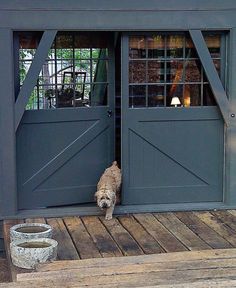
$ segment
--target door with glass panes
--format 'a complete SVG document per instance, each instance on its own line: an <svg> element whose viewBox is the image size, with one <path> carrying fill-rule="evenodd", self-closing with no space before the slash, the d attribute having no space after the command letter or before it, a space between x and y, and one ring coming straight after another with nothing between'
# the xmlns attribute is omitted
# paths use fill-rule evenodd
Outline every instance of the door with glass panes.
<svg viewBox="0 0 236 288"><path fill-rule="evenodd" d="M113 110L114 100L112 57L112 34L103 32L62 32L58 31L48 54L28 103L23 117L17 131L17 162L18 204L19 209L32 209L44 207L59 206L78 204L86 204L94 202L94 195L97 182L104 169L109 166L114 159L114 123ZM43 33L37 32L16 32L15 37L15 49L18 59L16 67L17 82L16 89L20 90L22 86L32 63Z"/></svg>
<svg viewBox="0 0 236 288"><path fill-rule="evenodd" d="M123 75L122 134L123 138L122 142L123 204L148 204L206 202L208 201L221 202L223 197L222 188L224 145L224 124L200 60L188 33L145 33L144 32L123 35ZM203 34L210 53L224 86L225 84L225 35L211 32Z"/></svg>

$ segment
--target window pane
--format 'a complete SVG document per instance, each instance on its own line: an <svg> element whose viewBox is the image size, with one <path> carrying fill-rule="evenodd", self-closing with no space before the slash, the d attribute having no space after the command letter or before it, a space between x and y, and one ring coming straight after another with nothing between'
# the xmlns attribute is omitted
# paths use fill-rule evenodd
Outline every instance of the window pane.
<svg viewBox="0 0 236 288"><path fill-rule="evenodd" d="M173 60L174 61L169 61L167 62L166 79L167 82L176 82L174 83L182 82L183 80L183 61L179 61Z"/></svg>
<svg viewBox="0 0 236 288"><path fill-rule="evenodd" d="M163 35L157 35L159 34L147 37L147 44L148 54L148 58L163 58L164 56L165 50L165 39Z"/></svg>
<svg viewBox="0 0 236 288"><path fill-rule="evenodd" d="M166 105L169 106L171 106L171 101L173 97L178 97L178 98L181 103L182 106L183 100L183 85L179 84L173 84L171 85L167 85L166 88L166 103L167 101Z"/></svg>
<svg viewBox="0 0 236 288"><path fill-rule="evenodd" d="M28 109L44 109L51 108L74 107L93 105L106 105L107 101L108 73L108 50L113 34L109 32L58 32L46 59L41 71L33 94L28 105ZM26 74L32 62L34 54L40 39L42 33L37 33L19 32L20 57L19 61L20 73L20 84L22 85Z"/></svg>
<svg viewBox="0 0 236 288"><path fill-rule="evenodd" d="M142 83L146 82L146 61L130 61L129 66L129 83Z"/></svg>
<svg viewBox="0 0 236 288"><path fill-rule="evenodd" d="M20 81L20 85L22 85L28 72L32 62L38 46L42 36L42 32L19 32L18 37L19 35L19 67Z"/></svg>
<svg viewBox="0 0 236 288"><path fill-rule="evenodd" d="M220 59L214 59L213 62L215 66L217 72L220 78L221 76L221 63ZM208 82L208 79L204 71L203 74L203 78L204 82Z"/></svg>
<svg viewBox="0 0 236 288"><path fill-rule="evenodd" d="M196 50L192 41L188 36L186 39L185 57L186 58L198 58L198 55Z"/></svg>
<svg viewBox="0 0 236 288"><path fill-rule="evenodd" d="M204 35L204 38L206 42L207 46L212 57L213 58L220 58L220 53L221 39L221 35L212 34L208 35L210 34L206 35Z"/></svg>
<svg viewBox="0 0 236 288"><path fill-rule="evenodd" d="M201 65L199 60L190 60L185 62L185 82L200 82L201 80Z"/></svg>
<svg viewBox="0 0 236 288"><path fill-rule="evenodd" d="M145 37L141 36L133 36L135 37L130 37L129 42L129 57L134 59L145 58L146 58L146 42Z"/></svg>
<svg viewBox="0 0 236 288"><path fill-rule="evenodd" d="M107 97L108 85L106 84L94 84L92 85L91 98L91 106L102 106L107 105Z"/></svg>
<svg viewBox="0 0 236 288"><path fill-rule="evenodd" d="M168 35L167 38L167 57L178 58L183 58L183 49L184 37L181 35Z"/></svg>
<svg viewBox="0 0 236 288"><path fill-rule="evenodd" d="M129 107L145 107L146 105L146 86L144 85L137 85L135 86L133 85L129 87Z"/></svg>
<svg viewBox="0 0 236 288"><path fill-rule="evenodd" d="M148 79L147 79L149 83L153 83L164 82L164 74L165 64L164 62L156 61L148 61L147 66L148 64L148 74L147 72Z"/></svg>
<svg viewBox="0 0 236 288"><path fill-rule="evenodd" d="M201 104L201 85L199 84L186 84L184 88L184 99L183 103L184 107L195 106L200 106Z"/></svg>
<svg viewBox="0 0 236 288"><path fill-rule="evenodd" d="M106 82L108 81L107 76L108 62L105 60L93 60L92 63L92 76L93 82Z"/></svg>
<svg viewBox="0 0 236 288"><path fill-rule="evenodd" d="M204 86L203 84L203 105L206 106L213 106L217 105L211 89L209 84L205 84Z"/></svg>
<svg viewBox="0 0 236 288"><path fill-rule="evenodd" d="M153 85L149 85L148 88L148 107L164 106L164 86Z"/></svg>

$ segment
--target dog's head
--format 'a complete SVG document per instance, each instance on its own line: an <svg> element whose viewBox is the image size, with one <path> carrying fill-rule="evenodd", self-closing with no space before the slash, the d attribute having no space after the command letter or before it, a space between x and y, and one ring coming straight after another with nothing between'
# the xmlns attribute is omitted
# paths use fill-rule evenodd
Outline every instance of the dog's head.
<svg viewBox="0 0 236 288"><path fill-rule="evenodd" d="M100 190L95 193L95 200L97 201L97 205L102 209L106 209L110 207L115 204L115 193L113 191L109 190Z"/></svg>

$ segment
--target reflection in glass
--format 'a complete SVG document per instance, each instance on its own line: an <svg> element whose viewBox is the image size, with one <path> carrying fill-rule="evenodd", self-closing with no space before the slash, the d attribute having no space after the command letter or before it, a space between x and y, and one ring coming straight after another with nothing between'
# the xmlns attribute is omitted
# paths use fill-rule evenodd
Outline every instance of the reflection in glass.
<svg viewBox="0 0 236 288"><path fill-rule="evenodd" d="M141 36L132 36L134 37L130 37L129 42L129 58L135 59L146 58L146 44L145 37Z"/></svg>
<svg viewBox="0 0 236 288"><path fill-rule="evenodd" d="M167 62L166 79L167 82L171 82L178 83L183 81L183 61L179 61L173 60L174 61L169 61Z"/></svg>
<svg viewBox="0 0 236 288"><path fill-rule="evenodd" d="M185 67L185 82L200 82L201 80L201 65L199 60L186 60Z"/></svg>
<svg viewBox="0 0 236 288"><path fill-rule="evenodd" d="M146 82L146 61L130 61L129 66L129 83L142 83Z"/></svg>
<svg viewBox="0 0 236 288"><path fill-rule="evenodd" d="M206 106L215 106L216 104L216 102L213 94L209 84L205 84L204 86L203 84L203 105Z"/></svg>
<svg viewBox="0 0 236 288"><path fill-rule="evenodd" d="M165 39L164 35L158 35L158 34L156 35L149 36L148 35L147 40L148 58L162 58L164 57L165 49Z"/></svg>
<svg viewBox="0 0 236 288"><path fill-rule="evenodd" d="M164 106L164 86L156 85L149 85L148 88L148 107Z"/></svg>
<svg viewBox="0 0 236 288"><path fill-rule="evenodd" d="M221 39L221 35L213 34L204 35L204 38L210 53L213 59L214 58L220 58L220 53Z"/></svg>
<svg viewBox="0 0 236 288"><path fill-rule="evenodd" d="M187 84L184 86L184 90L183 105L184 107L195 106L200 106L201 104L201 84Z"/></svg>
<svg viewBox="0 0 236 288"><path fill-rule="evenodd" d="M189 38L191 37L186 37L186 41L185 56L187 58L198 58L198 55L193 43L191 39Z"/></svg>
<svg viewBox="0 0 236 288"><path fill-rule="evenodd" d="M108 84L94 84L92 85L91 96L91 106L102 106L107 105L107 98Z"/></svg>
<svg viewBox="0 0 236 288"><path fill-rule="evenodd" d="M132 85L130 86L129 87L129 107L145 107L146 105L146 86L144 85Z"/></svg>
<svg viewBox="0 0 236 288"><path fill-rule="evenodd" d="M108 50L110 38L108 36L113 35L108 32L58 32L50 49L46 60L40 72L36 87L28 104L26 109L41 109L84 106L93 105L106 105L107 101L108 73ZM20 32L15 32L19 37L19 46L20 44L19 55L20 81L19 86L22 85L32 61L42 33Z"/></svg>
<svg viewBox="0 0 236 288"><path fill-rule="evenodd" d="M167 57L176 58L183 58L183 47L184 39L183 35L175 35L171 34L173 35L167 35L166 39L167 43L166 46L167 44L166 50L167 48Z"/></svg>
<svg viewBox="0 0 236 288"><path fill-rule="evenodd" d="M147 72L148 79L147 79L149 83L153 83L164 82L164 75L165 63L160 61L148 61L147 65L148 67L148 74Z"/></svg>

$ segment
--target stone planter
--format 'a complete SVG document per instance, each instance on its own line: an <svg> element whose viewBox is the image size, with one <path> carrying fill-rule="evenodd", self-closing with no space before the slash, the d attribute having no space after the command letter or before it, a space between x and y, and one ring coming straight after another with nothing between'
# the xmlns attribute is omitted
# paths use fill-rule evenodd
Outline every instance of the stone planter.
<svg viewBox="0 0 236 288"><path fill-rule="evenodd" d="M48 238L52 238L52 228L50 225L38 223L22 223L24 224L19 224L14 226L10 228L10 237L11 241L13 241L25 239L31 239Z"/></svg>
<svg viewBox="0 0 236 288"><path fill-rule="evenodd" d="M44 262L55 260L57 256L57 250L58 242L52 239L46 238L40 239L31 239L17 240L10 243L10 247L12 262L15 266L28 269L34 269L38 263L46 263Z"/></svg>

